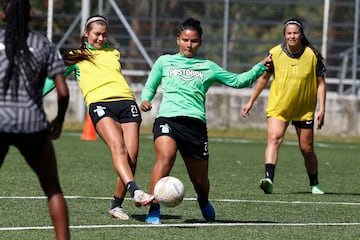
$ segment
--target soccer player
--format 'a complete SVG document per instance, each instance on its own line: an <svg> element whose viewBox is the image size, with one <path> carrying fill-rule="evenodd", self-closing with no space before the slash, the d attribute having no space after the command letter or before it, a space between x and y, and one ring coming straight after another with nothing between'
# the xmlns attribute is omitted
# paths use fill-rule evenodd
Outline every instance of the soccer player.
<svg viewBox="0 0 360 240"><path fill-rule="evenodd" d="M197 53L202 43L202 28L198 20L189 17L179 26L176 41L180 51L176 54L160 56L155 63L149 75L141 95L140 104L141 111L148 111L152 109L151 101L155 95L157 89L161 83L163 97L153 128L156 162L153 168L150 180L151 193L153 193L155 184L163 177L169 175L175 161L177 151L178 149L185 163L191 181L197 194L197 200L203 216L205 220L210 222L215 221L215 211L209 200L209 191L210 185L208 177L208 163L209 155L205 108L206 93L212 84L219 83L235 88L242 88L250 85L267 70L271 59L270 55L257 64L250 70L241 74L229 72L225 70L212 61L199 57ZM152 224L161 224L160 217L160 205L154 200L146 217L146 222Z"/></svg>
<svg viewBox="0 0 360 240"><path fill-rule="evenodd" d="M42 34L29 30L28 23L30 19L31 6L29 0L4 0L1 18L6 24L5 29L0 31L0 59L1 65L0 78L0 167L11 146L15 146L20 152L37 176L48 201L48 208L55 230L56 240L66 240L70 239L68 212L66 204L59 181L55 154L52 139L56 139L60 136L69 99L69 93L64 77L65 66L60 54L52 43ZM46 76L53 78L57 93L58 112L56 118L49 124L43 108L42 90Z"/></svg>
<svg viewBox="0 0 360 240"><path fill-rule="evenodd" d="M273 59L273 70L265 73L257 82L253 93L248 102L242 109L242 114L245 118L252 107L254 102L266 85L272 75L274 76L271 83L266 112L267 118L267 146L265 152L265 178L261 179L259 184L264 193L269 194L273 192L273 187L275 168L278 158L278 152L288 126L290 122L294 125L297 134L300 150L303 156L309 180L311 191L314 194L324 194L324 191L320 188L318 180L318 161L314 149L313 143L315 118L317 119L317 129L321 129L324 123L326 94L325 71L326 71L321 54L310 43L305 36L303 24L298 19L289 19L283 25L285 42L270 49ZM317 100L318 98L319 104L317 114L315 115Z"/></svg>
<svg viewBox="0 0 360 240"><path fill-rule="evenodd" d="M147 205L154 199L153 195L148 194L138 188L134 180L139 146L139 129L142 118L133 93L122 73L120 62L120 52L116 49L109 47L108 38L108 22L106 18L100 15L96 15L88 18L85 25L85 29L81 41L79 49L71 50L63 55L66 67L65 77L74 71L91 118L96 130L99 135L107 145L111 152L113 165L118 176L115 191L109 213L113 217L119 220L127 220L129 217L122 207L127 190L136 206ZM44 89L44 95L51 89L51 84L49 84L48 89Z"/></svg>

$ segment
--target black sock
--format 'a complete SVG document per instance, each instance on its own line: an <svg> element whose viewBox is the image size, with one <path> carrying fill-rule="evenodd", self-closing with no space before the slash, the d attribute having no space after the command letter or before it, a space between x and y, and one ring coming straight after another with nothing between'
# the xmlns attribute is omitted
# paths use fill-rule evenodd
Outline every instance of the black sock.
<svg viewBox="0 0 360 240"><path fill-rule="evenodd" d="M275 171L275 165L273 164L265 164L265 176L266 178L270 178L272 182L273 182Z"/></svg>
<svg viewBox="0 0 360 240"><path fill-rule="evenodd" d="M139 189L134 181L129 181L126 185L127 190L130 194L131 198L135 197L134 196L134 191Z"/></svg>
<svg viewBox="0 0 360 240"><path fill-rule="evenodd" d="M199 196L197 200L198 202L198 204L200 208L201 209L205 208L209 202L208 200L205 201L201 199L200 198Z"/></svg>
<svg viewBox="0 0 360 240"><path fill-rule="evenodd" d="M312 174L308 173L309 180L310 184L310 186L314 186L318 184L318 173Z"/></svg>
<svg viewBox="0 0 360 240"><path fill-rule="evenodd" d="M124 198L120 198L115 196L113 196L112 202L111 204L111 208L109 209L112 209L116 207L121 207L123 202Z"/></svg>
<svg viewBox="0 0 360 240"><path fill-rule="evenodd" d="M149 214L150 213L153 211L160 210L160 204L156 203L151 203L149 210Z"/></svg>

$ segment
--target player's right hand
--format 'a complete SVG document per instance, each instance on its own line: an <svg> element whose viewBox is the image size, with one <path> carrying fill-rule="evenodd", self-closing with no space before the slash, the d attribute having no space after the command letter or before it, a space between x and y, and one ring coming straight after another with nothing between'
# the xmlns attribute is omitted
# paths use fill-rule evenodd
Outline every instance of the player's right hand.
<svg viewBox="0 0 360 240"><path fill-rule="evenodd" d="M243 118L245 118L249 116L249 113L252 107L252 103L248 102L242 109L242 110L241 114Z"/></svg>
<svg viewBox="0 0 360 240"><path fill-rule="evenodd" d="M145 112L150 111L152 108L151 102L150 101L146 101L146 100L142 102L141 101L140 108L141 110Z"/></svg>

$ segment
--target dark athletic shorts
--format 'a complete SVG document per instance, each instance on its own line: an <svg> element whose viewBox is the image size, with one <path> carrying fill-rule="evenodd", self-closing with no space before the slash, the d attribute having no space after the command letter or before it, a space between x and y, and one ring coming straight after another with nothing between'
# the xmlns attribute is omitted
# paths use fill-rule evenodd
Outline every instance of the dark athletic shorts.
<svg viewBox="0 0 360 240"><path fill-rule="evenodd" d="M314 124L314 120L308 120L306 121L292 121L292 125L293 125L298 128L309 129L313 128Z"/></svg>
<svg viewBox="0 0 360 240"><path fill-rule="evenodd" d="M169 136L174 139L180 152L184 157L189 155L195 159L200 160L209 160L207 127L205 123L200 120L194 118L186 117L171 117L173 118L157 117L154 123L153 129L154 141L157 137L164 136Z"/></svg>
<svg viewBox="0 0 360 240"><path fill-rule="evenodd" d="M132 100L118 100L120 101L104 102L99 102L90 104L89 109L89 114L91 118L94 125L95 126L98 121L104 117L109 117L116 121L120 123L124 123L133 122L141 123L142 119L141 114L136 102Z"/></svg>
<svg viewBox="0 0 360 240"><path fill-rule="evenodd" d="M8 152L11 145L16 147L25 158L27 161L42 150L48 139L50 134L49 130L44 130L39 132L27 134L7 133L0 133L0 167L3 162L5 157Z"/></svg>

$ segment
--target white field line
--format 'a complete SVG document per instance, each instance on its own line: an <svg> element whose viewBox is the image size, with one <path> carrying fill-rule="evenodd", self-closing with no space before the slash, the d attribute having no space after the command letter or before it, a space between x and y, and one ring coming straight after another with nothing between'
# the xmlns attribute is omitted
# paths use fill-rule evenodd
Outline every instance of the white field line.
<svg viewBox="0 0 360 240"><path fill-rule="evenodd" d="M250 200L244 199L210 199L210 201L219 202L232 202L237 203L235 202L246 203L257 203L278 204L304 204L325 205L341 205L356 206L360 206L360 202L327 202L319 201L321 202L311 201L289 201L273 200L275 201L267 200L254 200L248 199ZM46 197L44 196L0 196L0 200L3 199L46 199ZM113 198L109 197L101 197L81 196L65 196L66 199L84 199L105 200L110 200ZM184 198L184 201L196 201L196 198ZM131 200L130 198L126 198L126 200Z"/></svg>
<svg viewBox="0 0 360 240"><path fill-rule="evenodd" d="M244 144L255 143L266 143L266 139L262 140L256 139L249 139L229 138L213 138L209 137L209 142L213 142L230 143L240 143ZM354 144L343 144L329 143L325 143L315 142L314 145L321 148L334 148L349 149L353 149L358 148L358 145ZM299 142L295 141L284 141L283 143L284 145L297 146Z"/></svg>
<svg viewBox="0 0 360 240"><path fill-rule="evenodd" d="M329 226L360 226L360 222L346 223L219 223L213 222L215 223L196 223L162 224L155 225L153 224L130 224L108 225L88 225L70 226L70 229L89 229L112 228L143 228L166 227L186 227L190 228L197 227L225 227L248 226L262 226L281 227L285 226L290 227L298 227ZM41 226L37 227L0 227L0 231L10 231L31 230L44 230L53 229L53 226Z"/></svg>
<svg viewBox="0 0 360 240"><path fill-rule="evenodd" d="M262 140L256 139L228 138L214 137L209 137L209 142L219 142L240 143L244 144L255 143L266 143L266 139ZM334 143L325 143L315 142L314 145L318 147L325 148L332 148L351 149L358 148L358 144L339 144L341 145ZM82 133L78 133L66 132L62 134L66 135L80 137ZM298 142L294 141L284 141L283 144L286 145L298 145ZM147 139L151 139L154 138L150 135L142 135L141 138Z"/></svg>
<svg viewBox="0 0 360 240"><path fill-rule="evenodd" d="M316 223L246 223L248 222L240 223L242 222L234 223L219 223L215 222L213 223L190 223L168 224L155 225L147 224L131 224L109 225L88 225L70 226L71 229L82 229L113 228L139 228L162 227L213 227L217 226L222 227L250 226L282 226L295 227L318 226L360 226L360 222L352 222ZM360 202L316 202L294 201L274 201L252 200L230 199L211 199L211 201L218 202L231 202L254 203L289 204L308 204L331 205L339 205L360 206ZM36 227L0 227L0 231L8 231L31 230L42 230L53 229L53 226L40 226ZM45 196L0 196L0 200L3 199L45 199ZM86 199L105 200L109 200L112 198L106 197L97 197L75 196L65 196L66 199ZM196 198L185 198L184 201L196 201Z"/></svg>

